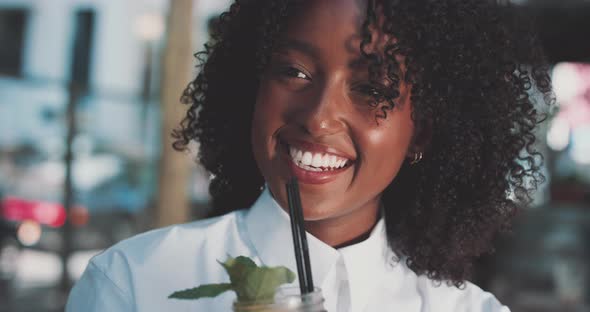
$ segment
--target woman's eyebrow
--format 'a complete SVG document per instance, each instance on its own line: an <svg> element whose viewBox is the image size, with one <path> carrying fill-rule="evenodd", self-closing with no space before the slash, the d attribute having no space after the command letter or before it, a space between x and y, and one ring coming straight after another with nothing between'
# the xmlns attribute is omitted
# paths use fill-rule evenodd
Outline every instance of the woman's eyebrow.
<svg viewBox="0 0 590 312"><path fill-rule="evenodd" d="M318 59L320 54L318 49L313 45L309 43L295 39L284 39L279 42L277 48L279 51L292 50L298 51L311 57L311 58Z"/></svg>

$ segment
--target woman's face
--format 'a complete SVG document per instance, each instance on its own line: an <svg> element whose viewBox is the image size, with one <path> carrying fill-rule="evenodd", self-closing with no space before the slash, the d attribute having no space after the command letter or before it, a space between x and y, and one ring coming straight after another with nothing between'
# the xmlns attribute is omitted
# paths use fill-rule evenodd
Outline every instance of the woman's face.
<svg viewBox="0 0 590 312"><path fill-rule="evenodd" d="M349 220L350 227L367 218L375 218L381 193L395 177L406 156L412 139L414 126L410 116L409 89L402 83L395 107L384 120L375 118L377 111L369 105L370 97L362 92L369 83L367 66L358 61L363 59L359 53L360 35L360 26L364 18L364 8L360 6L358 0L313 0L294 16L287 31L275 53L259 87L253 122L252 141L255 159L273 195L283 208L288 207L285 186L291 176L298 177L304 214L306 221L337 220ZM384 40L379 33L373 33L374 41Z"/></svg>

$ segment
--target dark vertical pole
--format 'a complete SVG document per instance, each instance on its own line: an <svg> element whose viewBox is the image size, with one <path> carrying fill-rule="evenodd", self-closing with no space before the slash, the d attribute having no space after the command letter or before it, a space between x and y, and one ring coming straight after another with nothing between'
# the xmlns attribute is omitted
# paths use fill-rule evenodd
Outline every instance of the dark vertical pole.
<svg viewBox="0 0 590 312"><path fill-rule="evenodd" d="M151 90L153 71L153 53L152 42L148 40L145 44L145 54L144 67L142 88L141 95L142 106L141 109L141 127L140 132L143 137L143 142L146 146L148 144L147 140L148 140L147 134L148 116L152 93Z"/></svg>
<svg viewBox="0 0 590 312"><path fill-rule="evenodd" d="M65 292L69 290L71 283L68 273L67 263L72 250L72 226L70 222L69 217L74 198L74 189L72 181L72 167L74 158L72 148L72 143L75 136L77 128L75 115L76 105L81 93L81 87L75 82L71 82L69 86L69 95L66 116L67 121L66 150L64 159L65 165L65 170L64 193L63 203L68 217L62 228L62 248L61 252L62 274L60 284L61 289Z"/></svg>
<svg viewBox="0 0 590 312"><path fill-rule="evenodd" d="M74 155L72 148L72 144L77 132L76 113L76 107L80 98L87 90L89 71L90 49L91 44L94 12L90 11L81 11L76 14L76 24L75 34L72 47L73 48L69 89L69 94L66 115L67 124L66 145L66 150L64 158L65 168L64 194L63 203L68 217L62 229L62 247L60 255L62 264L62 274L60 282L60 288L64 294L68 292L71 286L71 281L69 277L67 266L68 260L73 250L73 234L72 225L69 219L70 212L75 200L75 191L72 179Z"/></svg>

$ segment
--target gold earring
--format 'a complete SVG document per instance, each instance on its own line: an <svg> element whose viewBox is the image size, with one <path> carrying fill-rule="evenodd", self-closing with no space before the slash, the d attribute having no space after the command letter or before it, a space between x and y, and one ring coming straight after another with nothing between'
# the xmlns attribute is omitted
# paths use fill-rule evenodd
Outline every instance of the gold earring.
<svg viewBox="0 0 590 312"><path fill-rule="evenodd" d="M414 158L411 162L411 163L409 164L414 165L421 161L423 157L423 152L418 152L414 154Z"/></svg>

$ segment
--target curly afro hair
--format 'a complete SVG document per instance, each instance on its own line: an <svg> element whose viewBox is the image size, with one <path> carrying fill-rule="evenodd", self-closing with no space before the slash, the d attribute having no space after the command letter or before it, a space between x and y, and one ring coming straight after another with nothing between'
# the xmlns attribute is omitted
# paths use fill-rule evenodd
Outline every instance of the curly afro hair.
<svg viewBox="0 0 590 312"><path fill-rule="evenodd" d="M553 99L547 65L537 37L530 31L533 23L516 16L507 6L488 1L464 0L366 0L366 16L359 33L364 37L358 49L369 62L369 76L376 82L380 73L386 72L391 82L388 102L394 103L400 78L412 85L411 101L413 108L412 117L416 125L427 125L433 129L430 143L423 160L414 166L405 162L394 180L385 190L382 197L388 240L393 251L417 274L461 287L470 276L473 261L482 254L494 251L490 242L498 232L508 230L512 218L522 205L530 202L531 194L544 179L540 171L542 157L534 148L534 127L545 118L536 107L534 91L541 95L545 105L552 105ZM205 50L196 54L200 71L185 91L182 101L190 106L179 128L173 132L175 149L184 150L192 139L200 143L198 160L212 175L210 190L216 215L251 206L260 193L264 182L253 158L250 138L252 118L258 85L277 40L286 29L290 16L304 0L236 0L229 10L221 15ZM370 31L375 27L395 38L379 52L364 52L371 40ZM377 116L384 118L391 105L375 108ZM405 68L402 76L396 55L402 55ZM377 24L379 15L385 18Z"/></svg>

